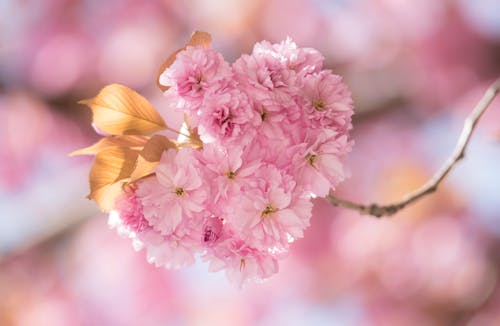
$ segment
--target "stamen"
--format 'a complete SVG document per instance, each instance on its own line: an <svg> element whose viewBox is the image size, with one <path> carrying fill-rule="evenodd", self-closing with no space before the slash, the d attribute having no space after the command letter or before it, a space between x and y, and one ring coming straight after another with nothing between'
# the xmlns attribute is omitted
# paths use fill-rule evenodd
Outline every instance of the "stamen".
<svg viewBox="0 0 500 326"><path fill-rule="evenodd" d="M240 271L243 271L245 267L245 259L241 258L240 261Z"/></svg>
<svg viewBox="0 0 500 326"><path fill-rule="evenodd" d="M306 158L306 159L310 165L314 167L314 163L317 157L317 155L316 154L308 153L305 158Z"/></svg>
<svg viewBox="0 0 500 326"><path fill-rule="evenodd" d="M196 76L196 90L199 92L203 90L202 81L203 81L203 77L200 73L200 75Z"/></svg>
<svg viewBox="0 0 500 326"><path fill-rule="evenodd" d="M182 188L176 188L175 190L175 194L180 197L182 197L184 194L184 189Z"/></svg>
<svg viewBox="0 0 500 326"><path fill-rule="evenodd" d="M262 217L266 217L272 214L277 211L276 209L269 204L265 207L265 208L263 212L261 214Z"/></svg>
<svg viewBox="0 0 500 326"><path fill-rule="evenodd" d="M318 101L313 104L314 108L318 111L324 111L326 108L326 106L324 102L320 100L321 101Z"/></svg>

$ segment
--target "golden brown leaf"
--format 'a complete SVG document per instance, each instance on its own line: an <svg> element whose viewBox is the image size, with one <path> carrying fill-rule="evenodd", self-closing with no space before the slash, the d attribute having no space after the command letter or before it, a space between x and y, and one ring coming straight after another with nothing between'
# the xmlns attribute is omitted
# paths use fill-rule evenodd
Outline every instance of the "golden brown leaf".
<svg viewBox="0 0 500 326"><path fill-rule="evenodd" d="M146 143L143 149L139 154L137 161L136 167L131 176L132 181L139 179L151 174L156 166L160 161L162 155L165 150L172 149L177 149L177 145L166 137L161 135L155 135Z"/></svg>
<svg viewBox="0 0 500 326"><path fill-rule="evenodd" d="M109 212L115 208L115 202L117 197L123 193L123 180L115 183L104 186L96 190L90 195L87 197L90 199L94 199L98 205L101 210L105 212Z"/></svg>
<svg viewBox="0 0 500 326"><path fill-rule="evenodd" d="M121 193L121 185L123 181L127 181L134 170L139 152L123 147L108 147L97 154L89 176L90 190L89 199L94 199L102 210L107 211L113 208L115 197Z"/></svg>
<svg viewBox="0 0 500 326"><path fill-rule="evenodd" d="M103 150L109 147L125 147L136 150L141 150L148 140L148 137L144 136L124 135L126 136L111 136L105 137L100 140L96 143L88 147L81 149L75 151L69 154L70 156L83 155L94 155Z"/></svg>
<svg viewBox="0 0 500 326"><path fill-rule="evenodd" d="M210 47L212 42L212 38L210 34L206 32L200 31L194 31L190 38L183 48L177 50L169 56L161 66L158 72L157 77L157 85L163 93L170 88L159 83L161 74L174 62L177 54L182 51L186 49L187 46L202 46L206 48Z"/></svg>
<svg viewBox="0 0 500 326"><path fill-rule="evenodd" d="M152 105L142 96L128 87L117 84L112 84L103 88L95 98L80 101L79 103L87 105L93 110L93 121L100 130L112 135L146 135L167 128L166 124L162 118Z"/></svg>
<svg viewBox="0 0 500 326"><path fill-rule="evenodd" d="M186 44L186 46L202 46L206 48L210 47L212 42L212 38L210 34L206 32L200 31L196 31L194 32L193 32L190 38Z"/></svg>

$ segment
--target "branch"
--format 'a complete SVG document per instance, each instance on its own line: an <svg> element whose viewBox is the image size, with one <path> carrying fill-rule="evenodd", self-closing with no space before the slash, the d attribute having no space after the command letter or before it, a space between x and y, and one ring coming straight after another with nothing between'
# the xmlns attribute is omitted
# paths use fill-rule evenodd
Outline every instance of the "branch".
<svg viewBox="0 0 500 326"><path fill-rule="evenodd" d="M478 122L493 100L500 91L500 78L498 78L487 90L481 99L476 105L472 111L465 120L463 128L454 150L452 154L430 180L413 192L406 195L401 201L386 205L375 204L365 205L346 200L330 195L326 197L333 205L355 210L363 214L372 215L376 217L391 216L404 208L408 205L413 203L425 196L435 192L440 184L447 176L458 162L464 158L466 149Z"/></svg>

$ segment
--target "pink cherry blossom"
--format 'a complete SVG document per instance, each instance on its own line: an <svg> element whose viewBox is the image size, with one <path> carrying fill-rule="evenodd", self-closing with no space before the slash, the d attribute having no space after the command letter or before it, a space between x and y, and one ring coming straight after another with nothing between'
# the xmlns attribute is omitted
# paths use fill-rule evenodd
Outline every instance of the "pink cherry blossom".
<svg viewBox="0 0 500 326"><path fill-rule="evenodd" d="M260 251L249 246L242 240L235 238L229 238L211 249L204 259L209 259L209 271L214 272L224 269L229 280L233 282L240 287L250 281L260 281L268 278L279 271L278 259L265 251Z"/></svg>
<svg viewBox="0 0 500 326"><path fill-rule="evenodd" d="M115 209L119 214L124 226L126 226L130 231L137 232L141 232L152 227L148 223L143 214L143 208L142 204L138 198L135 193L135 187L129 186L127 192L118 197L115 203Z"/></svg>
<svg viewBox="0 0 500 326"><path fill-rule="evenodd" d="M248 95L257 102L270 101L281 103L286 106L290 107L294 105L293 94L297 93L296 80L296 73L292 70L287 69L278 59L266 56L251 54L253 55L244 55L235 62L232 66L235 80L240 84Z"/></svg>
<svg viewBox="0 0 500 326"><path fill-rule="evenodd" d="M230 151L226 148L213 143L206 144L198 155L200 163L205 167L204 171L206 174L205 176L211 183L214 195L211 200L221 206L231 198L238 195L243 188L248 188L250 183L254 180L254 175L261 165L260 159L249 159L247 155L243 156L243 148L237 147L232 147Z"/></svg>
<svg viewBox="0 0 500 326"><path fill-rule="evenodd" d="M229 65L224 59L221 54L212 48L207 48L200 46L188 46L184 51L177 53L175 62L163 72L160 77L160 83L165 86L172 87L172 91L189 101L200 102L202 98L207 90L220 87L231 78L231 70Z"/></svg>
<svg viewBox="0 0 500 326"><path fill-rule="evenodd" d="M248 247L242 242L234 244L236 254L233 256L226 257L227 264L226 267L226 274L228 279L241 287L245 282L252 281L261 281L266 279L278 272L279 268L278 263L276 258L266 253L255 250Z"/></svg>
<svg viewBox="0 0 500 326"><path fill-rule="evenodd" d="M301 76L313 73L318 73L321 69L323 64L324 58L317 50L310 48L298 48L296 44L289 37L286 40L276 44L272 44L267 41L263 41L255 45L254 52L262 55L275 57L285 64L287 68L294 71Z"/></svg>
<svg viewBox="0 0 500 326"><path fill-rule="evenodd" d="M271 164L259 170L258 178L256 187L249 190L241 196L241 213L232 217L229 221L240 234L246 242L259 249L287 248L289 241L302 237L304 229L309 226L312 205L306 196L301 194L300 189L296 189L295 182L290 176L285 174Z"/></svg>
<svg viewBox="0 0 500 326"><path fill-rule="evenodd" d="M334 190L337 185L347 177L348 173L344 165L345 154L350 151L352 143L348 141L347 135L339 135L335 132L330 130L325 130L320 133L309 137L310 143L302 143L290 149L292 160L293 173L299 185L316 196L324 197L328 194L330 190Z"/></svg>
<svg viewBox="0 0 500 326"><path fill-rule="evenodd" d="M259 126L259 137L263 137L270 141L277 140L281 142L285 142L284 145L291 141L297 141L297 139L304 135L305 128L301 127L304 114L302 112L302 108L289 98L282 98L278 99L270 97L265 97L254 104L254 106L260 116L262 121Z"/></svg>
<svg viewBox="0 0 500 326"><path fill-rule="evenodd" d="M156 265L157 266L163 266L167 268L175 269L190 265L192 265L195 261L195 253L200 249L199 240L194 238L195 232L188 233L183 235L179 235L175 232L165 237L155 230L151 230L146 233L142 234L137 237L136 244L137 248L145 247L147 254L148 262Z"/></svg>
<svg viewBox="0 0 500 326"><path fill-rule="evenodd" d="M346 130L350 128L351 117L352 113L352 100L350 92L342 81L341 77L333 74L329 71L323 71L317 74L309 75L304 78L304 83L303 94L305 103L304 104L306 111L306 121L310 123L312 127L334 127L340 130Z"/></svg>
<svg viewBox="0 0 500 326"><path fill-rule="evenodd" d="M254 133L254 127L261 121L252 108L246 94L236 89L226 89L207 97L203 103L203 108L200 113L199 132L204 142L212 142L216 140L222 143L226 143L235 140L241 143L250 141Z"/></svg>
<svg viewBox="0 0 500 326"><path fill-rule="evenodd" d="M163 266L167 268L179 268L190 265L194 263L196 253L203 249L202 245L203 243L200 237L203 231L203 222L206 218L206 213L197 213L191 218L185 218L179 226L172 233L165 235L156 229L150 228L140 233L128 234L133 240L134 247L138 250L143 248L147 251L148 262L155 264L157 266Z"/></svg>
<svg viewBox="0 0 500 326"><path fill-rule="evenodd" d="M156 175L147 179L140 183L136 192L142 203L144 216L153 228L165 235L173 233L184 220L191 218L203 210L203 205L208 196L208 192L203 186L203 182L194 161L193 149L183 148L178 151L172 150L168 150L163 153L160 163L156 168Z"/></svg>

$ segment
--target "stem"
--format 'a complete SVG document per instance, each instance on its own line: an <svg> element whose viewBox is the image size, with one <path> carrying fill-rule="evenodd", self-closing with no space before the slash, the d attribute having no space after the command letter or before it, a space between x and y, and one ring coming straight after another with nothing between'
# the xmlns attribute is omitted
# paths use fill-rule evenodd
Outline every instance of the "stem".
<svg viewBox="0 0 500 326"><path fill-rule="evenodd" d="M167 126L167 128L166 129L173 132L179 134L177 135L181 135L189 139L191 139L191 136L189 135L187 135L179 131L174 129Z"/></svg>

